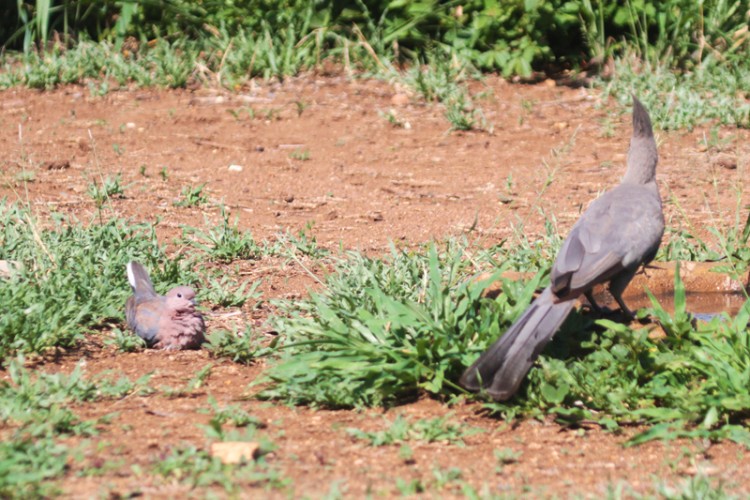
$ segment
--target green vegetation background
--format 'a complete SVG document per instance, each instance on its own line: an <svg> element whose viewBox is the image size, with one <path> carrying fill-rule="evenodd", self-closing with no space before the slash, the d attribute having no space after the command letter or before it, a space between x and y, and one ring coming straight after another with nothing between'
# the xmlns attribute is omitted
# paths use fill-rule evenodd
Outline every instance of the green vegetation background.
<svg viewBox="0 0 750 500"><path fill-rule="evenodd" d="M680 0L656 1L634 0L602 1L590 0L471 0L467 1L421 0L357 0L353 1L311 0L188 1L182 0L112 1L17 1L0 22L0 41L6 49L28 52L50 40L61 41L66 46L81 40L106 41L117 47L161 39L174 43L203 43L209 47L221 40L260 46L255 52L265 52L272 47L293 47L304 55L294 64L278 64L283 73L312 65L325 55L341 56L354 43L366 41L376 54L397 61L424 58L436 51L449 52L483 70L500 72L506 76L529 76L534 70L551 70L600 64L607 56L634 49L651 61L667 59L670 66L690 69L705 61L741 58L746 47L749 1L706 0Z"/></svg>

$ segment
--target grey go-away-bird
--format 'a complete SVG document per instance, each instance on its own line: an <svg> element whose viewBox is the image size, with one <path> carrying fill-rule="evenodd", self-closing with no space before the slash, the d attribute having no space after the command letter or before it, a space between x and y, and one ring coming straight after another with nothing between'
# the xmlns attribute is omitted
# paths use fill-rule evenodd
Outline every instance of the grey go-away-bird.
<svg viewBox="0 0 750 500"><path fill-rule="evenodd" d="M129 297L126 303L126 319L129 328L145 341L148 346L170 350L197 349L204 341L204 323L202 315L195 308L195 293L190 287L180 286L173 288L164 296L158 295L155 291L147 271L139 262L132 261L127 264L127 277L133 291L133 296Z"/></svg>
<svg viewBox="0 0 750 500"><path fill-rule="evenodd" d="M595 285L609 282L609 290L623 312L632 318L633 314L626 306L621 295L641 265L648 264L654 257L659 247L664 229L662 204L655 178L658 156L649 115L641 103L633 97L633 132L627 158L627 170L620 184L593 201L574 226L564 242L551 270L550 284L509 329L465 371L460 381L463 387L476 392L484 390L496 400L506 400L513 396L537 357L567 317L581 294L585 294L594 309L598 309L591 292Z"/></svg>

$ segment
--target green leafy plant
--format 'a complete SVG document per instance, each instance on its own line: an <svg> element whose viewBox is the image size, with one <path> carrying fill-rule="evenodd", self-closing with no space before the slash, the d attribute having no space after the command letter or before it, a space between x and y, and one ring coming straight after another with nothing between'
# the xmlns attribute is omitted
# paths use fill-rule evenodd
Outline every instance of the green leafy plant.
<svg viewBox="0 0 750 500"><path fill-rule="evenodd" d="M308 149L298 149L291 152L290 151L289 157L292 159L300 161L306 161L310 159L310 153Z"/></svg>
<svg viewBox="0 0 750 500"><path fill-rule="evenodd" d="M262 462L250 461L238 466L223 464L218 458L210 456L207 452L192 446L185 446L177 448L173 448L170 453L157 459L153 465L153 472L167 479L179 482L194 488L215 485L220 487L229 493L238 493L243 485L252 484L264 484L270 487L280 487L285 484L279 474Z"/></svg>
<svg viewBox="0 0 750 500"><path fill-rule="evenodd" d="M100 427L109 421L108 416L92 420L83 420L74 413L75 403L96 401L123 397L134 392L147 390L148 375L134 382L122 376L116 379L109 374L103 374L92 379L86 378L81 365L77 365L70 374L50 373L25 367L23 357L8 361L5 366L8 378L0 383L0 419L7 426L0 448L0 496L7 498L23 498L52 495L59 492L54 480L66 474L76 449L60 443L58 438L72 435L89 436L97 434Z"/></svg>
<svg viewBox="0 0 750 500"><path fill-rule="evenodd" d="M323 290L312 293L309 299L278 304L282 313L274 319L275 329L285 334L280 343L282 357L280 362L269 369L268 376L274 383L260 394L266 397L279 398L295 402L334 406L382 405L415 394L419 388L435 393L458 389L454 381L473 353L468 347L475 336L496 336L506 310L508 297L504 295L497 302L482 298L482 292L494 278L475 282L469 278L468 263L461 258L462 250L459 244L449 244L442 254L432 245L426 253L393 252L388 260L372 259L353 253L334 263L335 269L328 277Z"/></svg>
<svg viewBox="0 0 750 500"><path fill-rule="evenodd" d="M433 419L425 419L411 422L400 414L385 431L367 432L354 428L347 429L347 433L355 438L369 442L373 446L380 446L404 443L408 441L441 442L463 445L463 438L481 431L481 429L464 428L449 421L450 416L441 417Z"/></svg>
<svg viewBox="0 0 750 500"><path fill-rule="evenodd" d="M201 291L201 300L205 300L220 307L241 307L248 300L258 301L262 294L257 290L262 281L249 282L247 280L236 287L236 279L225 274L218 279L214 277L208 277L208 286Z"/></svg>
<svg viewBox="0 0 750 500"><path fill-rule="evenodd" d="M237 427L242 427L251 426L257 428L266 427L261 420L251 415L237 405L232 405L223 407L219 406L215 399L209 395L208 401L211 408L207 412L212 413L211 421L210 425L220 427L227 423Z"/></svg>
<svg viewBox="0 0 750 500"><path fill-rule="evenodd" d="M98 208L100 208L109 200L115 198L124 198L124 187L121 182L121 174L117 174L116 176L103 178L99 184L95 179L87 185L87 192L95 202Z"/></svg>
<svg viewBox="0 0 750 500"><path fill-rule="evenodd" d="M750 300L743 306L735 318L717 317L707 323L695 322L687 309L685 290L677 271L675 275L674 313L669 313L655 298L651 309L639 313L656 318L664 333L663 337L649 335L649 328L634 329L607 319L596 320L596 329L572 327L584 318L573 316L567 323L566 333L553 340L540 361L539 369L531 371L521 393L509 403L487 403L492 410L511 416L522 412L555 414L560 421L574 423L584 419L597 420L604 428L617 429L621 424L635 423L651 425L648 429L631 440L633 445L654 439L669 439L677 437L728 438L744 444L750 443L750 434L741 422L750 402L748 394L750 355L748 321L750 317ZM580 354L570 358L570 345L573 341L579 343Z"/></svg>
<svg viewBox="0 0 750 500"><path fill-rule="evenodd" d="M394 109L390 109L386 112L378 111L379 115L390 123L394 127L399 128L410 129L411 127L410 123L400 118Z"/></svg>
<svg viewBox="0 0 750 500"><path fill-rule="evenodd" d="M261 338L248 327L242 332L232 331L220 329L211 332L208 337L208 341L205 347L215 356L221 358L228 358L235 362L243 364L249 364L257 358L268 354L276 345L276 340L272 341L268 345L264 345Z"/></svg>
<svg viewBox="0 0 750 500"><path fill-rule="evenodd" d="M185 186L181 192L181 199L174 202L174 205L180 207L196 207L208 203L208 197L202 192L206 184L205 183L198 186Z"/></svg>
<svg viewBox="0 0 750 500"><path fill-rule="evenodd" d="M114 328L110 337L105 340L105 344L114 346L121 352L134 352L139 351L145 348L146 344L144 340L134 333L129 331L124 331L118 328Z"/></svg>
<svg viewBox="0 0 750 500"><path fill-rule="evenodd" d="M205 252L208 257L217 262L231 262L235 260L247 260L258 259L266 252L265 245L258 244L253 238L250 232L240 230L238 226L238 218L232 223L225 207L221 205L221 212L222 221L218 226L204 230L183 226L183 239L193 246ZM188 234L194 238L187 239Z"/></svg>
<svg viewBox="0 0 750 500"><path fill-rule="evenodd" d="M507 448L497 449L493 451L494 456L497 461L497 465L494 471L499 474L503 473L505 466L516 463L518 462L522 454L522 451L516 451L511 448Z"/></svg>
<svg viewBox="0 0 750 500"><path fill-rule="evenodd" d="M314 259L319 259L324 257L329 254L327 250L318 246L317 239L312 233L313 223L308 223L304 228L299 230L296 235L289 231L279 235L278 239L279 243L283 246L291 247L292 254L298 253L304 256L310 257Z"/></svg>
<svg viewBox="0 0 750 500"><path fill-rule="evenodd" d="M0 468L0 496L7 498L24 498L54 496L59 493L59 488L53 481L65 474L70 452L68 448L49 438L39 439L26 438L21 440L3 440L0 444L0 454L3 458Z"/></svg>

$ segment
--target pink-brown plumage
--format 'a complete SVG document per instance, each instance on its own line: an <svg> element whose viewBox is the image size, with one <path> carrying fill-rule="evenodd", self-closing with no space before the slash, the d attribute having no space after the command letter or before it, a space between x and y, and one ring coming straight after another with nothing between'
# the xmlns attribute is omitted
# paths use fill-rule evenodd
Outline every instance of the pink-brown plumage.
<svg viewBox="0 0 750 500"><path fill-rule="evenodd" d="M202 316L195 308L195 292L189 287L179 286L172 289L164 296L158 295L155 291L145 268L137 262L131 261L127 266L127 276L134 294L126 301L126 316L128 327L144 340L148 346L169 350L196 349L204 342L205 325Z"/></svg>

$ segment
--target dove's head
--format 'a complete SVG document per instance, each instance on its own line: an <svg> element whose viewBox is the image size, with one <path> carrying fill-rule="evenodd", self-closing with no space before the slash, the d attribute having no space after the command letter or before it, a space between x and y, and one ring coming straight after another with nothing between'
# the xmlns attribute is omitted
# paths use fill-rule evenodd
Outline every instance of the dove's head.
<svg viewBox="0 0 750 500"><path fill-rule="evenodd" d="M192 311L195 307L195 291L189 287L185 286L179 286L170 290L166 295L167 302L174 310L185 310Z"/></svg>

